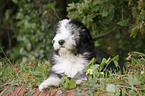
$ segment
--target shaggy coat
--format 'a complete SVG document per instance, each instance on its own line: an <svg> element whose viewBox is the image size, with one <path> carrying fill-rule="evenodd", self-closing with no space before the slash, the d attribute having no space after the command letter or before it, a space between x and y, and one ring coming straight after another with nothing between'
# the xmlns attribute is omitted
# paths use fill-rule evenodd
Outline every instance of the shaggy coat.
<svg viewBox="0 0 145 96"><path fill-rule="evenodd" d="M49 54L49 58L50 62L52 65L49 75L49 77L45 80L43 81L39 87L39 90L42 91L43 89L53 85L54 86L58 86L61 80L61 77L65 75L66 75L71 78L72 78L77 82L75 83L80 84L82 80L86 80L86 76L84 70L84 64L88 63L94 56L97 60L96 64L100 64L103 58L108 58L111 56L107 54L100 49L94 46L94 42L92 38L88 29L80 22L76 20L66 19L63 20L59 21L56 27L53 40L52 41L53 45L53 49L51 53ZM107 67L108 69L115 70L117 69L112 61ZM123 64L122 66L120 62L120 67L122 71Z"/></svg>

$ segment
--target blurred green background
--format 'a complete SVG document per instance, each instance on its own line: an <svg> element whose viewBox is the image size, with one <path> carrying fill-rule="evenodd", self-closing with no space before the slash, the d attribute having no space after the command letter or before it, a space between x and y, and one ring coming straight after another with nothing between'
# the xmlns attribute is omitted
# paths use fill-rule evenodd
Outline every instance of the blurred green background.
<svg viewBox="0 0 145 96"><path fill-rule="evenodd" d="M36 60L47 59L48 55L52 48L51 39L52 41L54 27L57 22L65 18L76 19L80 21L90 30L91 34L95 41L95 45L102 48L104 50L109 54L113 56L119 54L123 58L127 57L129 52L136 51L143 52L144 54L145 48L145 2L142 0L0 0L0 48L3 49L7 56L13 64L19 64L24 63L28 61L30 62ZM2 59L4 56L3 52L4 51L0 50L0 55Z"/></svg>

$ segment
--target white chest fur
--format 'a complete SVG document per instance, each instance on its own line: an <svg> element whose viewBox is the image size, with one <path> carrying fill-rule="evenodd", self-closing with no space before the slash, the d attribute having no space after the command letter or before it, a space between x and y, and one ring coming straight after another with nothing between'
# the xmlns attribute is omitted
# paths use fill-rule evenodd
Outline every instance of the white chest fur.
<svg viewBox="0 0 145 96"><path fill-rule="evenodd" d="M55 65L52 66L52 70L59 74L65 73L63 74L65 74L69 77L73 78L77 73L78 72L82 73L84 69L84 64L88 62L89 61L85 59L87 58L83 58L85 57L81 55L74 56L76 55L69 54L69 55L60 56L56 55L54 56L55 60Z"/></svg>

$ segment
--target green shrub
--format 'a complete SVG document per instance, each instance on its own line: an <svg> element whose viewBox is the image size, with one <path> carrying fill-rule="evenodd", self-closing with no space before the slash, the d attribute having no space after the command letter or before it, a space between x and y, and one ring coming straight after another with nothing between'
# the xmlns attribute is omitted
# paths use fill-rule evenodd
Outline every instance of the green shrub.
<svg viewBox="0 0 145 96"><path fill-rule="evenodd" d="M91 29L91 33L93 37L105 35L105 37L102 37L100 40L99 37L95 43L97 46L101 46L110 54L114 55L119 53L122 56L127 56L127 53L130 51L136 51L143 52L143 48L145 47L144 43L145 37L144 39L145 25L145 21L144 23L145 17L145 4L143 0L127 0L129 1L123 0L119 1L115 0L79 0L83 2L72 3L68 4L67 10L68 12L68 17L72 19L77 19L81 21L90 29Z"/></svg>
<svg viewBox="0 0 145 96"><path fill-rule="evenodd" d="M22 1L13 0L13 1L17 6L18 8L16 13L11 17L10 13L11 9L7 10L5 14L5 17L9 20L11 30L14 32L14 38L16 38L17 45L12 48L11 50L7 51L8 56L10 56L10 60L15 60L13 61L19 64L22 63L26 63L24 62L29 61L31 62L37 59L47 59L49 53L52 48L52 44L51 43L53 32L53 28L52 23L55 23L57 20L57 18L53 16L53 21L52 19L48 17L52 17L53 13L52 13L52 7L53 9L56 5L56 3L54 2L48 2L39 0L36 2L34 2L30 0L20 0ZM55 8L53 10L57 11L59 10ZM43 4L44 3L46 4Z"/></svg>

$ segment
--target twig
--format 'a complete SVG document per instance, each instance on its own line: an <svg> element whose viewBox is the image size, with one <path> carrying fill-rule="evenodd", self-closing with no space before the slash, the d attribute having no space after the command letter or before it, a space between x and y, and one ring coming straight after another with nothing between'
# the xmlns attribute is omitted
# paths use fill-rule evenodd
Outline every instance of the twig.
<svg viewBox="0 0 145 96"><path fill-rule="evenodd" d="M95 41L100 38L111 33L115 31L115 29L114 29L112 30L111 30L99 36L97 36L93 37L94 42Z"/></svg>
<svg viewBox="0 0 145 96"><path fill-rule="evenodd" d="M129 96L132 96L130 95L124 90L120 87L120 89L124 92Z"/></svg>
<svg viewBox="0 0 145 96"><path fill-rule="evenodd" d="M11 65L12 67L13 65L7 57L2 48L1 49L1 50L3 54L7 60Z"/></svg>
<svg viewBox="0 0 145 96"><path fill-rule="evenodd" d="M53 9L54 12L57 18L60 20L60 18L55 9Z"/></svg>
<svg viewBox="0 0 145 96"><path fill-rule="evenodd" d="M131 87L120 85L116 85L116 86L128 88L138 90L145 90L145 89L135 88L136 87Z"/></svg>

